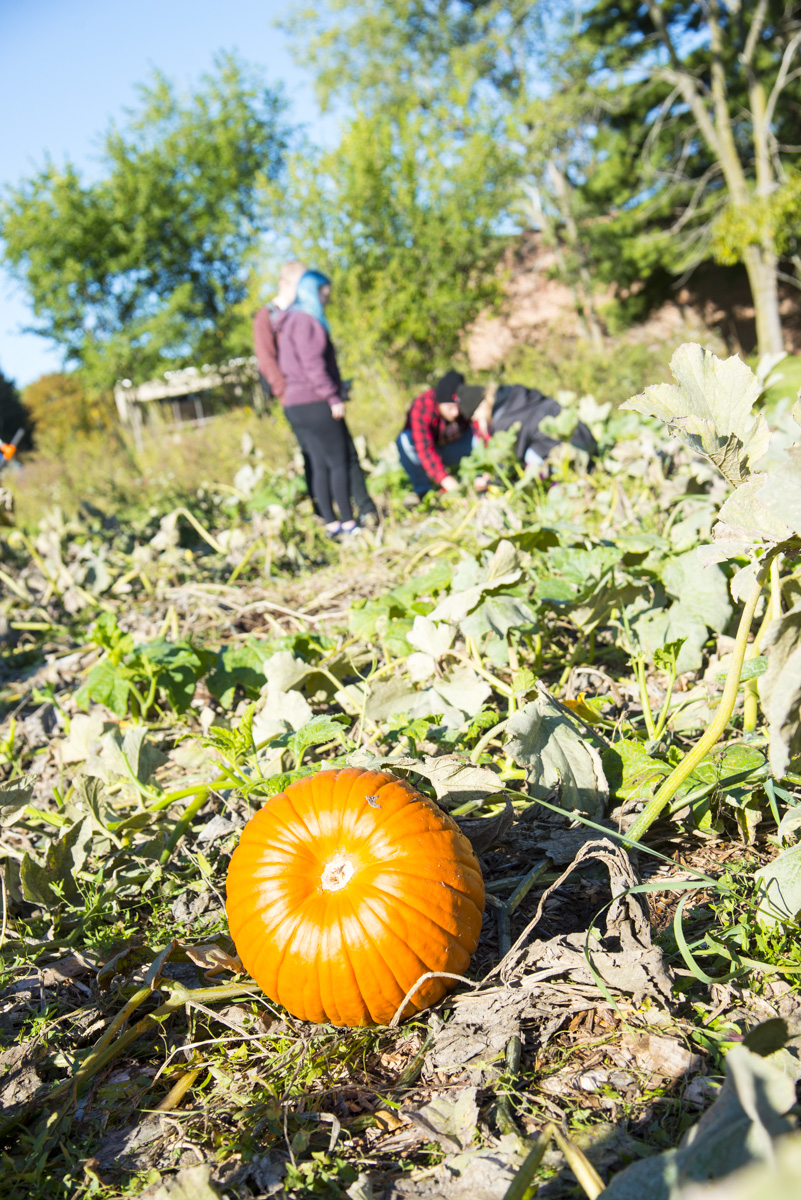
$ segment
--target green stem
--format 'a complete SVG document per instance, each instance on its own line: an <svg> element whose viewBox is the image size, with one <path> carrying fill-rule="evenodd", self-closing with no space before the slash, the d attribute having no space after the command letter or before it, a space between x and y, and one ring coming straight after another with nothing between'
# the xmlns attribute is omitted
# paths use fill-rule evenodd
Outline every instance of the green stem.
<svg viewBox="0 0 801 1200"><path fill-rule="evenodd" d="M768 628L773 621L781 617L781 584L779 576L779 559L776 555L770 562L770 593L763 620L759 630L747 653L747 659L754 658L760 654L763 641ZM756 677L746 681L744 685L744 701L743 732L750 734L755 732L758 720L758 685Z"/></svg>
<svg viewBox="0 0 801 1200"><path fill-rule="evenodd" d="M68 819L59 814L42 811L31 805L26 805L24 811L26 816L35 820L40 820L58 829L62 828L69 823Z"/></svg>
<svg viewBox="0 0 801 1200"><path fill-rule="evenodd" d="M758 719L758 699L757 680L753 678L746 681L744 685L743 730L743 734L753 734L756 730Z"/></svg>
<svg viewBox="0 0 801 1200"><path fill-rule="evenodd" d="M657 818L681 785L721 737L733 712L739 688L740 677L747 647L750 628L762 588L767 567L763 566L758 575L741 616L731 662L720 704L715 717L698 743L682 760L666 779L653 798L649 801L625 835L624 841L628 844L639 841Z"/></svg>
<svg viewBox="0 0 801 1200"><path fill-rule="evenodd" d="M239 564L233 570L227 581L228 585L232 585L242 572L250 560L255 551L263 540L260 534L253 542L246 552Z"/></svg>
<svg viewBox="0 0 801 1200"><path fill-rule="evenodd" d="M669 674L668 681L664 703L661 708L654 735L653 740L658 741L661 737L663 733L670 715L669 710L676 678L675 664Z"/></svg>
<svg viewBox="0 0 801 1200"><path fill-rule="evenodd" d="M507 725L509 718L507 717L499 722L484 733L477 743L470 755L471 762L478 763L482 754L487 746Z"/></svg>
<svg viewBox="0 0 801 1200"><path fill-rule="evenodd" d="M565 667L555 690L560 693L567 683L569 679L571 672L579 657L584 647L584 635L580 633L578 637L572 653Z"/></svg>
<svg viewBox="0 0 801 1200"><path fill-rule="evenodd" d="M160 811L168 807L177 800L185 799L196 794L202 790L210 792L228 785L229 781L227 775L207 783L198 783L185 788L167 793L161 797L154 803L148 806L148 811L153 812Z"/></svg>
<svg viewBox="0 0 801 1200"><path fill-rule="evenodd" d="M159 861L162 866L167 863L180 838L183 834L194 817L207 801L209 793L205 787L187 807L169 837L161 854Z"/></svg>
<svg viewBox="0 0 801 1200"><path fill-rule="evenodd" d="M641 656L634 660L635 672L639 689L642 708L648 734L650 740L655 742L657 734L648 694L644 660Z"/></svg>
<svg viewBox="0 0 801 1200"><path fill-rule="evenodd" d="M142 720L146 719L147 714L155 701L157 689L157 675L151 675L148 692L144 702L140 701L142 706L141 713Z"/></svg>

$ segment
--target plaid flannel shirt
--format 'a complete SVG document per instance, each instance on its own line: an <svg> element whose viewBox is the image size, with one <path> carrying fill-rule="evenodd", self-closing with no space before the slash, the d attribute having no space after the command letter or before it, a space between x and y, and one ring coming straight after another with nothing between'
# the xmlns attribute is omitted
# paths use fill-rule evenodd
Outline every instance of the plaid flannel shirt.
<svg viewBox="0 0 801 1200"><path fill-rule="evenodd" d="M486 441L487 437L476 425L461 415L454 422L445 421L440 412L434 389L430 389L415 398L408 413L405 428L409 432L422 467L434 484L439 485L450 472L443 462L437 450L437 446L443 446L456 441L471 429Z"/></svg>

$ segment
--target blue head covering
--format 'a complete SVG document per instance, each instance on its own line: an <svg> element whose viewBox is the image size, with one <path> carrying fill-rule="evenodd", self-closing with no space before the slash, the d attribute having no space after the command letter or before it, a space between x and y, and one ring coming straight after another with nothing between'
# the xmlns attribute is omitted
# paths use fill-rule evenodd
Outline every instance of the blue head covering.
<svg viewBox="0 0 801 1200"><path fill-rule="evenodd" d="M319 293L320 288L326 284L330 285L330 280L323 274L315 270L305 271L298 284L295 300L290 309L302 311L315 318L328 331L329 327Z"/></svg>

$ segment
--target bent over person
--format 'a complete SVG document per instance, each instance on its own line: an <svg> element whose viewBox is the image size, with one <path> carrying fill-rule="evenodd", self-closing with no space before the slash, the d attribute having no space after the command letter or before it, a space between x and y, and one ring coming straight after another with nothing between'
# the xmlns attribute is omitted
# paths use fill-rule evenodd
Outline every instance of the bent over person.
<svg viewBox="0 0 801 1200"><path fill-rule="evenodd" d="M461 459L469 455L478 441L489 441L488 429L472 419L484 396L484 388L465 385L464 375L451 369L434 387L416 397L408 412L405 426L397 439L400 460L417 495L422 496L434 486L449 492L460 485L449 469L457 466Z"/></svg>

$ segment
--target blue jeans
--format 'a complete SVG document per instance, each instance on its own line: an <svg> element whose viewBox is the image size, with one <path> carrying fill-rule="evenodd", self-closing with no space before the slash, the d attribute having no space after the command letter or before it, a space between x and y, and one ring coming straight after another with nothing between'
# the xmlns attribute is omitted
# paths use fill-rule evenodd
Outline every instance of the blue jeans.
<svg viewBox="0 0 801 1200"><path fill-rule="evenodd" d="M404 429L399 435L396 441L401 463L417 495L421 496L435 486L422 466L409 431ZM479 440L469 429L455 441L436 448L445 466L456 466L462 458L468 456Z"/></svg>

